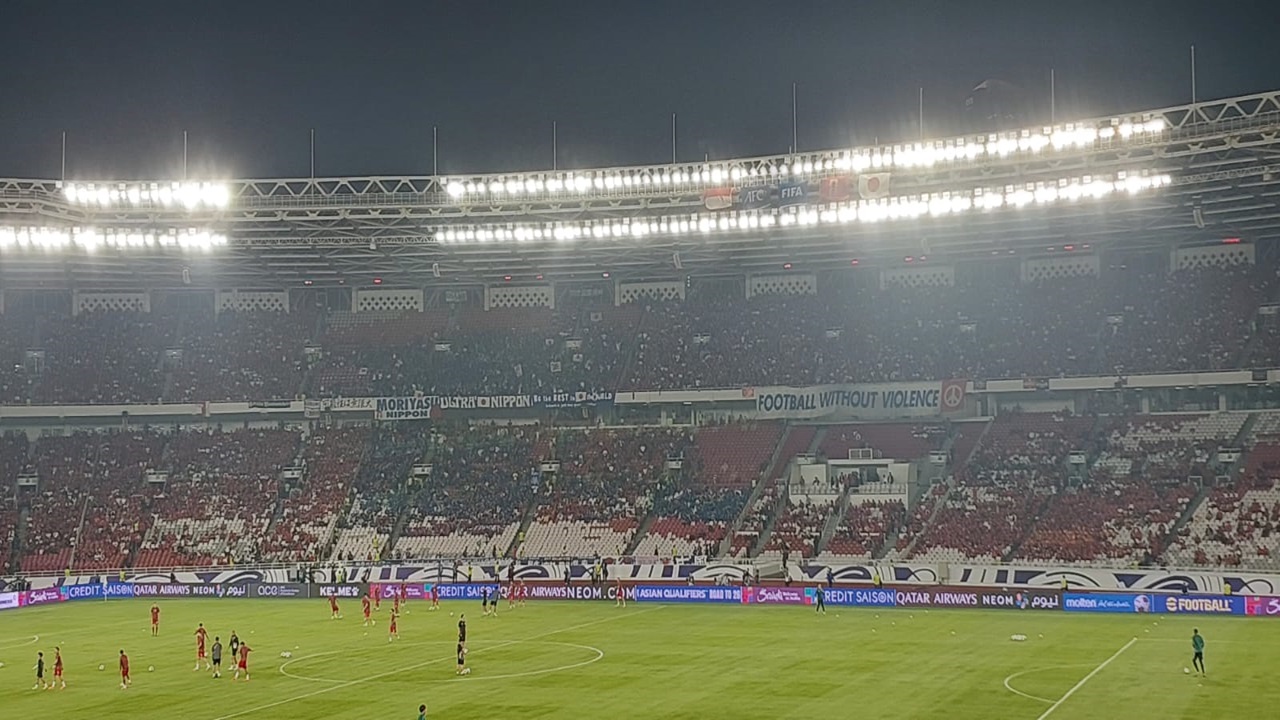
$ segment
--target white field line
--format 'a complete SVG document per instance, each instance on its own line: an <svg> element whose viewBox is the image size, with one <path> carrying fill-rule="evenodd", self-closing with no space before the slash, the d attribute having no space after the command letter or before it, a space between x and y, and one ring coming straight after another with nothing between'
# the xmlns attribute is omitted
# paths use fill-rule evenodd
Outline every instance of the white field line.
<svg viewBox="0 0 1280 720"><path fill-rule="evenodd" d="M1088 674L1078 682L1060 698L1041 714L1037 720L1045 720L1060 706L1091 679L1105 668L1137 642L1138 638L1134 637L1111 656L1101 663Z"/></svg>
<svg viewBox="0 0 1280 720"><path fill-rule="evenodd" d="M290 703L373 681L397 674L446 661L453 658L449 657L426 661L394 670L332 686L218 717L214 720L228 720ZM579 629L659 610L665 606L659 606L650 609L609 617L599 620L549 631L519 640L508 641L476 650L477 653L496 649L520 642L538 639L552 635Z"/></svg>

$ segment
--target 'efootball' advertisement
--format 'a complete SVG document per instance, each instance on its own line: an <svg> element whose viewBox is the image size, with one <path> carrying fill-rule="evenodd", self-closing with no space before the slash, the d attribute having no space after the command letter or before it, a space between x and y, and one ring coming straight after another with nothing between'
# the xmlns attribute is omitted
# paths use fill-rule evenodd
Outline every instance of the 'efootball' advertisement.
<svg viewBox="0 0 1280 720"><path fill-rule="evenodd" d="M1161 595L1138 593L1066 593L1063 597L1063 607L1068 612L1116 613L1133 613L1246 615L1246 598L1237 596Z"/></svg>

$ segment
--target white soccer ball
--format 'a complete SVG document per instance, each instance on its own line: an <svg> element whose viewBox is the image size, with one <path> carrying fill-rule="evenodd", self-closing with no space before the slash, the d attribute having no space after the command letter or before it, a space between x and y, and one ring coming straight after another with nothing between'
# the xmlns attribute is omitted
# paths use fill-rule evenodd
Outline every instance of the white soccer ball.
<svg viewBox="0 0 1280 720"><path fill-rule="evenodd" d="M280 652L280 656L283 658L290 658L292 657L292 653L288 651Z"/></svg>
<svg viewBox="0 0 1280 720"><path fill-rule="evenodd" d="M153 665L148 667L148 672L154 672L155 669Z"/></svg>
<svg viewBox="0 0 1280 720"><path fill-rule="evenodd" d="M105 669L105 665L104 664L100 664L98 667L98 668L99 671L103 671Z"/></svg>
<svg viewBox="0 0 1280 720"><path fill-rule="evenodd" d="M1184 667L1184 674L1190 674L1190 672L1189 668Z"/></svg>

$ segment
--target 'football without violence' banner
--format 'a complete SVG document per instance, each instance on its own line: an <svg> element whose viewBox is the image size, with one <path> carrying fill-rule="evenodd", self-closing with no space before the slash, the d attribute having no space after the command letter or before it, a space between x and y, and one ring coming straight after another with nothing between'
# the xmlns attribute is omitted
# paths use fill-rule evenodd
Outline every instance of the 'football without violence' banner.
<svg viewBox="0 0 1280 720"><path fill-rule="evenodd" d="M967 380L953 380L900 383L829 385L800 388L777 387L743 388L744 399L754 398L758 417L768 419L888 419L908 417L923 417L963 412L965 405Z"/></svg>

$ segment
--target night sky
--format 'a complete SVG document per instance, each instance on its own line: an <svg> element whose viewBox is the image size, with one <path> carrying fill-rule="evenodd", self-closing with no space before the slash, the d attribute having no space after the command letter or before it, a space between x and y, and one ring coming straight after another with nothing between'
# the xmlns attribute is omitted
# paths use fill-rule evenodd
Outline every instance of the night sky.
<svg viewBox="0 0 1280 720"><path fill-rule="evenodd" d="M786 153L791 141L791 82L798 83L799 147L814 149L916 137L917 88L924 87L926 131L933 137L959 132L964 98L988 77L1015 83L1048 110L1049 68L1056 69L1058 119L1180 104L1190 100L1189 45L1196 44L1200 99L1280 89L1280 2L989 2L978 0L943 2L710 2L701 0L445 2L326 2L322 0L55 3L6 0L0 13L0 177L58 177L62 131L68 134L68 179L179 178L183 131L188 130L191 177L305 177L309 172L309 130L316 129L316 175L427 174L432 170L432 126L438 126L441 173L549 169L552 159L551 126L557 120L561 168L665 162L671 157L671 112L678 113L680 160Z"/></svg>

